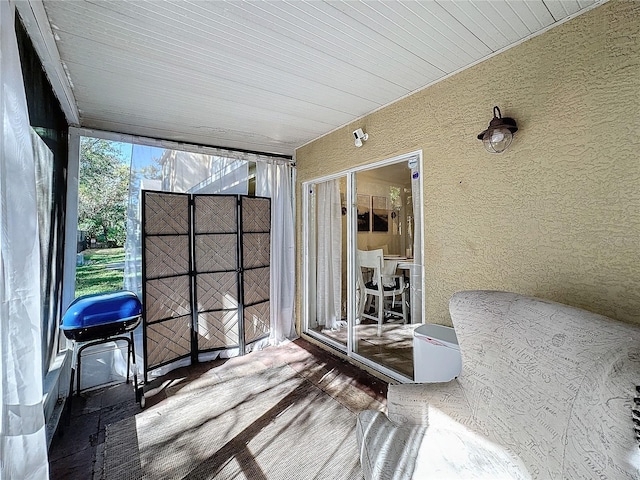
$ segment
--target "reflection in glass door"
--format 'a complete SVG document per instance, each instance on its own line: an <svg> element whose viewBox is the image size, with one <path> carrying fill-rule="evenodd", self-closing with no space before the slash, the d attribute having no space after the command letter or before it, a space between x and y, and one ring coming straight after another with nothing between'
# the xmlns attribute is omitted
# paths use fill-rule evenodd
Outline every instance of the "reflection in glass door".
<svg viewBox="0 0 640 480"><path fill-rule="evenodd" d="M308 271L307 306L308 331L320 336L322 340L345 349L347 345L347 260L347 237L346 176L308 185L308 233L307 250Z"/></svg>
<svg viewBox="0 0 640 480"><path fill-rule="evenodd" d="M413 379L413 330L422 323L422 246L421 231L422 203L419 153L414 153L370 167L356 169L334 178L330 177L304 184L304 285L303 289L304 329L307 334L344 352L361 362L399 380Z"/></svg>
<svg viewBox="0 0 640 480"><path fill-rule="evenodd" d="M421 321L421 314L412 311L412 284L416 279L412 279L412 272L416 270L414 259L414 216L412 196L412 170L403 162L355 172L357 219L355 267L356 296L357 308L353 330L353 353L407 378L413 378L413 330Z"/></svg>

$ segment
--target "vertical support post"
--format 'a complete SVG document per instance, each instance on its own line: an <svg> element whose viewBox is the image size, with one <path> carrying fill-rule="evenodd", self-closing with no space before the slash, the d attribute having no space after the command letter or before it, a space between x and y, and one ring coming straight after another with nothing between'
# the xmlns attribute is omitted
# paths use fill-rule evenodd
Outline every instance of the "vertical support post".
<svg viewBox="0 0 640 480"><path fill-rule="evenodd" d="M146 263L146 207L145 209L147 190L141 190L141 206L141 245L142 287L142 297L143 312L142 317L143 339L143 382L148 383L147 346L147 325L146 310L148 305L147 298L147 288L146 284L147 280Z"/></svg>
<svg viewBox="0 0 640 480"><path fill-rule="evenodd" d="M240 355L244 355L246 352L244 317L244 273L243 250L242 207L242 196L238 194L237 199L237 261L238 283L238 313L239 345L239 351Z"/></svg>
<svg viewBox="0 0 640 480"><path fill-rule="evenodd" d="M189 276L190 282L191 314L191 363L194 364L198 363L198 317L196 281L196 273L197 271L195 249L195 230L194 226L195 218L195 197L191 193L188 198L188 222L189 228L188 232L189 246Z"/></svg>
<svg viewBox="0 0 640 480"><path fill-rule="evenodd" d="M347 324L347 355L358 352L358 346L355 327L359 311L358 306L359 302L357 298L356 284L358 276L356 271L357 265L356 257L357 243L357 187L355 174L347 175L346 195L347 213Z"/></svg>
<svg viewBox="0 0 640 480"><path fill-rule="evenodd" d="M69 155L67 171L67 187L65 229L63 278L62 289L62 311L64 312L73 301L75 297L75 288L76 266L77 244L75 240L77 235L78 215L78 188L79 168L80 146L80 135L76 129L72 127L69 131ZM61 341L70 344L65 337L61 336Z"/></svg>

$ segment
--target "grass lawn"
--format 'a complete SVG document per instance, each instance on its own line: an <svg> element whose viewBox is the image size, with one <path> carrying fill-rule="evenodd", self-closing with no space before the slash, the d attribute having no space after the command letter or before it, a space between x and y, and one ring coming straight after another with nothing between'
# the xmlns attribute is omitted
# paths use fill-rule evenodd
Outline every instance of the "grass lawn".
<svg viewBox="0 0 640 480"><path fill-rule="evenodd" d="M84 265L76 267L76 298L83 295L123 289L124 269L123 264L125 256L124 248L114 248L110 249L84 250Z"/></svg>

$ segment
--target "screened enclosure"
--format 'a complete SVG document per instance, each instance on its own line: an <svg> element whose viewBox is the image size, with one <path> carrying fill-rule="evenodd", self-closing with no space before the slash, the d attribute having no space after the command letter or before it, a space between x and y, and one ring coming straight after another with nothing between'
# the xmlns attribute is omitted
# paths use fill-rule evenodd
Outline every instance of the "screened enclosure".
<svg viewBox="0 0 640 480"><path fill-rule="evenodd" d="M130 176L127 206L124 276L124 289L136 293L140 299L149 298L147 314L159 332L150 332L149 357L145 356L143 324L134 333L139 374L146 373L145 360L149 360L152 376L161 375L174 368L192 363L194 358L203 361L234 356L246 351L276 344L296 335L294 324L294 259L293 168L289 157L198 146L184 146L170 142L85 129L72 129L74 136L102 138L114 143L130 164ZM230 233L219 224L213 225L205 213L212 208L222 208L224 198L231 198L233 205L239 204L238 195L243 195L245 207L249 197L260 197L272 207L259 212L260 220L266 219L270 227L241 225L236 218L232 236L242 226L246 242L261 232L267 263L237 256L233 258L206 256L219 251L228 252L227 245L213 245L212 240L221 241ZM92 386L123 379L126 373L126 353L115 346L97 353L88 360L84 384ZM153 223L160 218L156 215L148 232L144 230L143 191L167 194L184 200L165 206L166 224ZM252 298L243 299L236 293L221 297L216 289L233 288L224 283L242 267L246 284L252 275L250 261L259 268L269 267L259 272L261 293L247 288L241 293ZM144 238L158 242L150 248L153 253L170 252L173 257L147 266L148 278L143 275ZM186 249L176 250L174 245L163 245L160 241L181 243ZM193 319L194 313L197 318L194 328L185 318ZM242 305L244 315L238 315L238 304ZM143 282L152 281L143 293ZM170 331L168 327L179 329L179 334ZM169 278L176 277L169 289ZM215 221L223 222L219 213ZM186 209L179 213L177 205ZM245 208L244 218L250 218ZM241 331L238 321L244 321ZM249 255L251 248L243 250Z"/></svg>

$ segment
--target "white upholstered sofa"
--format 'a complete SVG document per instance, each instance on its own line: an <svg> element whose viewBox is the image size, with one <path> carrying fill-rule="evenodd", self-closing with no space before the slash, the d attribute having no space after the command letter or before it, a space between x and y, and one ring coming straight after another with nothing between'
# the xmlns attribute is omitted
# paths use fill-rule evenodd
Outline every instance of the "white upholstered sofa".
<svg viewBox="0 0 640 480"><path fill-rule="evenodd" d="M388 393L388 417L381 412L365 411L358 416L357 434L363 471L367 479L548 479L640 479L640 454L631 411L640 407L634 404L635 386L640 384L640 328L575 308L543 300L504 292L468 291L455 294L450 301L451 316L459 341L463 362L462 373L457 379L447 383L390 385Z"/></svg>

